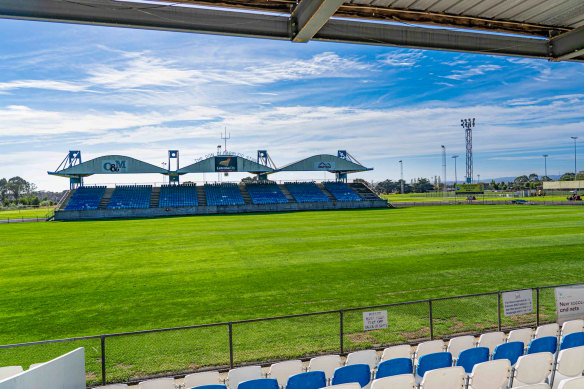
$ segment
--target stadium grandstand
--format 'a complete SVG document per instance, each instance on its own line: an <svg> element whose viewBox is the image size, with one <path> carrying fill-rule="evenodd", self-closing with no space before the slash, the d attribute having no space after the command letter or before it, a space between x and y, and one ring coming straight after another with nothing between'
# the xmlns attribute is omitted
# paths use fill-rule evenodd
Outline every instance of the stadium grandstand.
<svg viewBox="0 0 584 389"><path fill-rule="evenodd" d="M135 388L140 389L306 389L330 388L335 389L502 389L508 388L529 389L581 389L584 385L584 319L565 321L561 327L557 323L545 324L533 328L517 328L506 333L501 331L485 332L477 336L469 335L458 336L445 340L440 339L411 344L394 345L380 350L370 349L351 352L345 355L333 354L315 356L304 362L300 359L280 361L267 366L253 365L233 368L224 372L216 370L193 373L176 379L172 377L157 378L140 382L135 386L116 384L99 387L105 389ZM7 366L0 368L0 383L18 379L31 381L45 379L56 381L67 388L84 381L85 369L83 349L78 349L44 364L38 364L25 371L21 366ZM65 370L69 374L53 374Z"/></svg>
<svg viewBox="0 0 584 389"><path fill-rule="evenodd" d="M344 150L339 150L336 156L325 154L315 155L277 168L265 150L259 150L256 161L233 153L220 153L200 160L183 168L179 167L178 150L170 150L168 154L170 168L171 160L176 159L176 170L163 169L152 164L122 155L109 155L82 162L80 150L71 151L55 171L48 174L70 178L70 190L59 205L54 220L66 220L208 214L338 209L387 207L387 203L362 182L348 183L347 176L351 173L370 171ZM160 187L147 185L118 185L112 188L101 186L83 186L83 178L96 174L115 175L146 173L161 174L169 178L169 183ZM209 173L227 174L231 172L251 173L256 176L253 182L241 183L208 183L198 186L192 183L180 185L180 178L186 174ZM312 172L316 171L335 173L335 181L319 183L313 182L289 182L279 184L267 178L278 172Z"/></svg>

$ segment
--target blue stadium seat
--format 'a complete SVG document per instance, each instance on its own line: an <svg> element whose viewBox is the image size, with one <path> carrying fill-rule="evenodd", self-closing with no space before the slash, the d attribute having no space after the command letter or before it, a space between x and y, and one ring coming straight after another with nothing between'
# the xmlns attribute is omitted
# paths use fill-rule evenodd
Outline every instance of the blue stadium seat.
<svg viewBox="0 0 584 389"><path fill-rule="evenodd" d="M279 389L279 387L277 379L269 378L261 378L263 379L258 379L241 382L237 387L237 389Z"/></svg>
<svg viewBox="0 0 584 389"><path fill-rule="evenodd" d="M346 184L343 182L324 182L323 184L326 189L339 201L362 201L361 197L355 192Z"/></svg>
<svg viewBox="0 0 584 389"><path fill-rule="evenodd" d="M301 203L310 202L329 202L330 200L315 183L311 182L307 183L286 183L285 185L286 187L297 202Z"/></svg>
<svg viewBox="0 0 584 389"><path fill-rule="evenodd" d="M195 185L163 185L160 192L159 207L163 208L170 207L189 207L198 206L197 189Z"/></svg>
<svg viewBox="0 0 584 389"><path fill-rule="evenodd" d="M226 183L224 184L205 184L204 189L207 202L207 205L221 206L230 205L244 205L244 201L238 186L232 183Z"/></svg>
<svg viewBox="0 0 584 389"><path fill-rule="evenodd" d="M252 184L246 184L246 188L250 195L253 204L275 204L288 203L287 199L280 189L277 184L273 183L254 183Z"/></svg>
<svg viewBox="0 0 584 389"><path fill-rule="evenodd" d="M506 343L496 346L493 356L493 360L505 359L509 359L512 367L516 363L518 358L524 354L524 343L519 341L515 341Z"/></svg>
<svg viewBox="0 0 584 389"><path fill-rule="evenodd" d="M371 371L369 365L365 364L354 364L337 368L334 372L332 380L330 385L335 385L347 383L355 382L359 383L362 387L366 386L371 380Z"/></svg>
<svg viewBox="0 0 584 389"><path fill-rule="evenodd" d="M419 377L423 377L425 372L436 369L452 366L452 354L449 352L438 352L424 355L420 357L417 366L416 373Z"/></svg>
<svg viewBox="0 0 584 389"><path fill-rule="evenodd" d="M584 332L576 332L567 335L563 337L561 342L560 345L560 350L582 346L584 346Z"/></svg>
<svg viewBox="0 0 584 389"><path fill-rule="evenodd" d="M527 350L527 354L531 354L543 352L549 352L553 354L557 351L557 338L554 336L545 336L547 337L538 338L531 341L529 345Z"/></svg>
<svg viewBox="0 0 584 389"><path fill-rule="evenodd" d="M109 203L107 209L122 209L145 208L149 208L152 189L152 186L146 185L136 185L132 186L116 186Z"/></svg>
<svg viewBox="0 0 584 389"><path fill-rule="evenodd" d="M326 377L324 371L311 371L303 373L297 374L289 377L286 385L286 389L315 389L324 388L326 385Z"/></svg>
<svg viewBox="0 0 584 389"><path fill-rule="evenodd" d="M106 186L85 187L81 186L82 187L77 188L70 199L65 208L65 210L86 210L97 209L100 202L105 192Z"/></svg>
<svg viewBox="0 0 584 389"><path fill-rule="evenodd" d="M197 386L190 389L227 389L227 387L226 385L218 384L210 384L212 385L207 385Z"/></svg>
<svg viewBox="0 0 584 389"><path fill-rule="evenodd" d="M489 360L490 352L489 347L476 347L461 351L458 356L456 363L456 366L460 366L464 368L466 373L471 373L474 366L479 363L485 362Z"/></svg>
<svg viewBox="0 0 584 389"><path fill-rule="evenodd" d="M406 374L413 374L413 364L411 358L394 358L382 362L378 365L375 376L376 379L397 375Z"/></svg>

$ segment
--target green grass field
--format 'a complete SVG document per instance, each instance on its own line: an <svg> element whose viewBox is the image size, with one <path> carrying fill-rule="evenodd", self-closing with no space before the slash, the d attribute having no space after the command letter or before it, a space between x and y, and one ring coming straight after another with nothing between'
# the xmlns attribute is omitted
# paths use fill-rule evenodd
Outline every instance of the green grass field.
<svg viewBox="0 0 584 389"><path fill-rule="evenodd" d="M445 198L439 194L435 193L410 193L402 195L401 194L381 195L381 197L391 203L431 202L440 201L464 201L466 196L461 195L457 196L450 194ZM566 196L555 195L551 196L533 197L518 197L511 194L509 198L505 194L497 193L485 193L485 196L480 195L476 195L476 202L480 202L484 199L486 201L498 201L503 202L518 199L525 200L531 202L546 202L567 201Z"/></svg>
<svg viewBox="0 0 584 389"><path fill-rule="evenodd" d="M54 211L54 207L40 207L42 208L30 209L24 209L4 210L0 211L0 219L25 219L36 218L43 219L53 215Z"/></svg>
<svg viewBox="0 0 584 389"><path fill-rule="evenodd" d="M217 322L354 307L517 288L580 282L584 281L584 208L531 206L444 206L394 209L337 211L80 222L59 222L0 225L0 286L0 344ZM107 339L108 377L112 380L124 380L161 372L190 371L200 366L225 365L229 359L226 327ZM234 326L235 362L292 357L338 349L339 314ZM345 348L356 349L428 336L427 303L389 309L390 326L389 330L362 333L360 311L345 315ZM496 297L435 304L436 334L440 336L459 331L476 331L496 325ZM79 345L86 346L89 383L99 378L99 340L4 350L0 355L0 364L26 364L42 361ZM541 314L553 319L550 305ZM550 303L552 289L543 299Z"/></svg>

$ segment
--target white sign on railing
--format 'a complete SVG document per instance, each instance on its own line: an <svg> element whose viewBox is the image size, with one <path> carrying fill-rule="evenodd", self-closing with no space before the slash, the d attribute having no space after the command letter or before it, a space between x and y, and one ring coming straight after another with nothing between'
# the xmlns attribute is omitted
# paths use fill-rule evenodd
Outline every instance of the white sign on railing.
<svg viewBox="0 0 584 389"><path fill-rule="evenodd" d="M533 312L533 294L532 289L522 290L502 293L504 316L511 316L515 315L528 314Z"/></svg>
<svg viewBox="0 0 584 389"><path fill-rule="evenodd" d="M580 319L584 319L584 287L578 286L580 287L571 287L555 288L556 305L557 315L557 321L560 325L569 320Z"/></svg>
<svg viewBox="0 0 584 389"><path fill-rule="evenodd" d="M388 328L387 311L383 310L384 311L375 311L363 312L363 327L364 331Z"/></svg>

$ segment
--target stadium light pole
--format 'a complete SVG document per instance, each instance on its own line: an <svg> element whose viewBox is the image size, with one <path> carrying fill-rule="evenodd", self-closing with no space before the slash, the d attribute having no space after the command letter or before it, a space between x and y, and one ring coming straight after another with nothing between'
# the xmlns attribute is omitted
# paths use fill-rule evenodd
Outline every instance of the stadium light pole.
<svg viewBox="0 0 584 389"><path fill-rule="evenodd" d="M404 187L403 170L403 161L401 160L399 160L400 166L401 182L400 180L401 193L402 197L404 193Z"/></svg>
<svg viewBox="0 0 584 389"><path fill-rule="evenodd" d="M166 167L167 163L165 162L160 163L162 164L164 170L165 169L166 171ZM165 177L163 174L163 184L165 184Z"/></svg>
<svg viewBox="0 0 584 389"><path fill-rule="evenodd" d="M577 160L576 145L578 137L577 136L573 136L570 138L574 140L574 171L575 175L574 180L575 182L577 179Z"/></svg>
<svg viewBox="0 0 584 389"><path fill-rule="evenodd" d="M549 156L548 154L544 154L543 156L544 160L544 172L546 179L548 175L547 174L547 157Z"/></svg>
<svg viewBox="0 0 584 389"><path fill-rule="evenodd" d="M455 167L455 179L454 184L456 187L457 181L457 157L458 159L459 155L452 155L454 156L450 157L454 159Z"/></svg>

